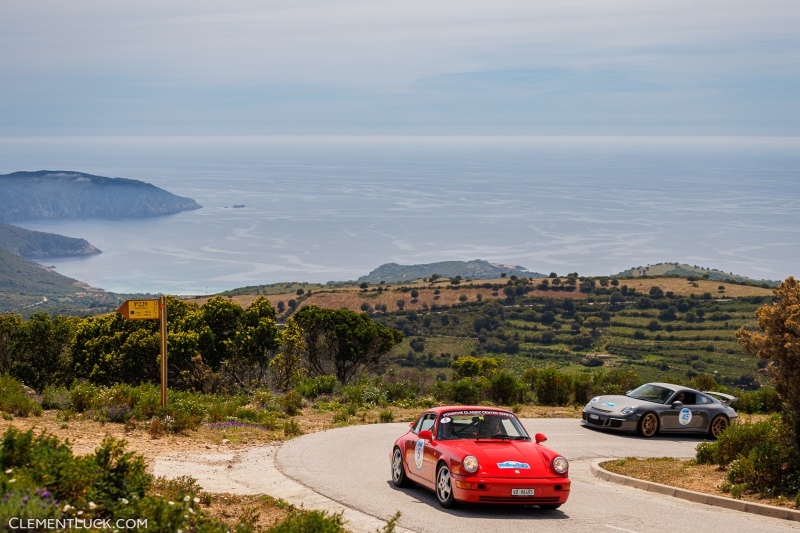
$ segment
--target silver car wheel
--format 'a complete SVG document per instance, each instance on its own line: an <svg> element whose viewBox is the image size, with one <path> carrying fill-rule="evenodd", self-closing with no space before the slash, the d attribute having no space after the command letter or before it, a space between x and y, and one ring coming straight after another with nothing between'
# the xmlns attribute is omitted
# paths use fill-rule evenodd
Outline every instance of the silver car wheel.
<svg viewBox="0 0 800 533"><path fill-rule="evenodd" d="M392 457L392 479L394 486L401 487L407 486L409 482L405 472L401 450L399 448L395 448Z"/></svg>
<svg viewBox="0 0 800 533"><path fill-rule="evenodd" d="M453 496L451 482L451 477L449 469L446 465L442 465L439 469L437 475L437 480L436 489L437 497L441 505L445 507L450 507L453 503Z"/></svg>

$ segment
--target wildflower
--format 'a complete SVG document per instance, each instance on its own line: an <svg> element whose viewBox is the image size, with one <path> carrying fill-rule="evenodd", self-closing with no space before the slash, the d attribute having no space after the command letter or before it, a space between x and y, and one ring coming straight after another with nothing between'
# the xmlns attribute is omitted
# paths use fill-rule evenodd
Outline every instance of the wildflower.
<svg viewBox="0 0 800 533"><path fill-rule="evenodd" d="M6 470L5 471L6 474L11 474L13 471L14 470L10 468Z"/></svg>
<svg viewBox="0 0 800 533"><path fill-rule="evenodd" d="M90 501L88 504L90 509L92 510L96 508L97 506L94 502Z"/></svg>
<svg viewBox="0 0 800 533"><path fill-rule="evenodd" d="M77 511L77 515L79 515L79 516L83 514L83 512L84 511L81 510Z"/></svg>
<svg viewBox="0 0 800 533"><path fill-rule="evenodd" d="M123 503L125 505L126 505L130 502L128 500L124 498L120 498L120 500L119 501Z"/></svg>
<svg viewBox="0 0 800 533"><path fill-rule="evenodd" d="M63 509L64 513L65 512L72 508L73 507L68 504L65 504L64 508Z"/></svg>
<svg viewBox="0 0 800 533"><path fill-rule="evenodd" d="M188 495L187 494L184 498L184 501L187 502L189 501L191 497Z"/></svg>
<svg viewBox="0 0 800 533"><path fill-rule="evenodd" d="M194 503L198 503L200 502L200 498L198 497L196 497L193 499Z"/></svg>
<svg viewBox="0 0 800 533"><path fill-rule="evenodd" d="M168 501L169 506L170 505L174 505L175 502L173 501Z"/></svg>
<svg viewBox="0 0 800 533"><path fill-rule="evenodd" d="M12 483L16 482L16 478L12 478L14 479L11 479L7 482Z"/></svg>
<svg viewBox="0 0 800 533"><path fill-rule="evenodd" d="M189 508L189 512L192 514L196 513L195 512L192 508Z"/></svg>

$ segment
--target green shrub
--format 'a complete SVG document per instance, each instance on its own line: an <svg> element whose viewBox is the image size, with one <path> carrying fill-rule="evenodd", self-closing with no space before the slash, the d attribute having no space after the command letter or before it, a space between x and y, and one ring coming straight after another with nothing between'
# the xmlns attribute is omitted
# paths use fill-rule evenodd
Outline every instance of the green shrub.
<svg viewBox="0 0 800 533"><path fill-rule="evenodd" d="M73 384L70 390L70 401L74 409L78 412L83 412L93 407L95 398L99 394L100 387L96 386L84 381L72 383Z"/></svg>
<svg viewBox="0 0 800 533"><path fill-rule="evenodd" d="M229 397L213 396L210 403L207 406L207 417L209 422L223 422L235 418L235 414L241 406L245 405L249 400L245 397Z"/></svg>
<svg viewBox="0 0 800 533"><path fill-rule="evenodd" d="M341 513L335 513L330 515L325 511L309 511L305 512L297 511L292 511L283 522L270 528L270 533L340 533L344 532L344 521Z"/></svg>
<svg viewBox="0 0 800 533"><path fill-rule="evenodd" d="M591 375L584 373L573 376L573 383L572 383L574 399L574 404L585 405L592 397L596 396L594 381Z"/></svg>
<svg viewBox="0 0 800 533"><path fill-rule="evenodd" d="M749 489L749 483L740 483L738 484L734 484L730 486L730 492L732 497L736 499L741 499L742 495L745 491Z"/></svg>
<svg viewBox="0 0 800 533"><path fill-rule="evenodd" d="M340 393L345 404L346 403L353 404L359 406L363 405L364 399L364 394L363 392L365 384L364 382L358 382L351 385L345 385L340 388Z"/></svg>
<svg viewBox="0 0 800 533"><path fill-rule="evenodd" d="M148 420L155 416L161 408L161 397L160 388L154 386L140 385L135 405L133 407L133 416L138 420Z"/></svg>
<svg viewBox="0 0 800 533"><path fill-rule="evenodd" d="M734 424L721 434L715 442L705 442L697 447L697 462L718 464L728 468L727 478L732 487L746 484L748 489L769 493L777 492L795 494L800 488L800 454L795 446L791 428L784 423L779 415L775 415L761 422Z"/></svg>
<svg viewBox="0 0 800 533"><path fill-rule="evenodd" d="M21 382L8 375L2 375L0 378L0 410L18 416L26 417L32 414L39 417L42 413L42 407L37 401L29 397L25 394L25 390Z"/></svg>
<svg viewBox="0 0 800 533"><path fill-rule="evenodd" d="M334 414L333 419L333 423L338 424L346 424L349 420L350 415L345 411L339 411Z"/></svg>
<svg viewBox="0 0 800 533"><path fill-rule="evenodd" d="M61 515L61 511L58 506L58 502L55 498L49 491L37 488L34 491L28 488L24 490L17 490L6 492L0 502L0 513L4 526L8 524L8 518L14 517L24 521L31 519L46 519L59 518Z"/></svg>
<svg viewBox="0 0 800 533"><path fill-rule="evenodd" d="M480 384L474 378L463 378L462 380L447 383L445 387L445 395L452 401L457 404L472 405L477 404L480 398L481 388Z"/></svg>
<svg viewBox="0 0 800 533"><path fill-rule="evenodd" d="M10 428L4 433L0 450L0 490L5 496L0 502L0 517L42 518L123 519L147 520L148 532L171 533L180 530L202 533L222 533L226 531L248 533L254 529L252 517L244 516L232 527L210 516L198 505L200 498L192 498L190 493L200 489L191 478L180 478L172 482L159 482L159 488L166 491L170 498L146 495L152 484L152 477L146 471L146 465L142 456L124 450L125 442L107 438L93 454L75 457L68 444L46 434L34 435L32 430L23 432Z"/></svg>
<svg viewBox="0 0 800 533"><path fill-rule="evenodd" d="M187 495L196 495L202 493L202 488L198 483L196 479L190 476L180 476L176 478L167 478L161 476L153 479L152 489L160 494L169 500L181 500Z"/></svg>
<svg viewBox="0 0 800 533"><path fill-rule="evenodd" d="M496 402L503 405L509 405L515 402L520 402L524 400L526 389L525 385L518 380L515 376L507 372L499 372L490 378L490 388L489 388L491 399Z"/></svg>
<svg viewBox="0 0 800 533"><path fill-rule="evenodd" d="M280 404L278 399L270 390L258 390L253 393L251 402L260 409L268 410L266 411L280 412L281 410Z"/></svg>
<svg viewBox="0 0 800 533"><path fill-rule="evenodd" d="M362 391L364 403L372 405L382 405L384 406L388 404L388 396L386 392L377 386L369 385L364 386Z"/></svg>
<svg viewBox="0 0 800 533"><path fill-rule="evenodd" d="M393 403L403 401L412 401L418 399L422 393L422 388L419 383L413 383L409 381L403 381L401 382L385 382L381 385L386 393L387 400L389 403Z"/></svg>
<svg viewBox="0 0 800 533"><path fill-rule="evenodd" d="M295 416L299 413L303 406L303 399L296 391L290 391L280 398L280 402L284 413L289 416Z"/></svg>
<svg viewBox="0 0 800 533"><path fill-rule="evenodd" d="M746 457L755 444L775 437L776 428L782 425L779 416L774 416L769 419L754 423L735 423L723 432L714 443L710 443L709 447L713 448L713 463L725 466L741 455Z"/></svg>
<svg viewBox="0 0 800 533"><path fill-rule="evenodd" d="M716 464L715 460L716 446L716 442L706 441L702 441L696 448L696 459L698 463L703 464Z"/></svg>
<svg viewBox="0 0 800 533"><path fill-rule="evenodd" d="M52 409L61 411L68 410L73 408L69 390L65 387L57 387L47 386L42 392L42 405L43 409Z"/></svg>
<svg viewBox="0 0 800 533"><path fill-rule="evenodd" d="M754 391L743 391L737 394L738 400L735 406L737 411L744 413L778 413L782 411L782 402L775 389L771 387L763 387Z"/></svg>
<svg viewBox="0 0 800 533"><path fill-rule="evenodd" d="M295 419L292 418L285 421L283 425L283 429L284 435L289 437L302 435L303 433L299 425Z"/></svg>
<svg viewBox="0 0 800 533"><path fill-rule="evenodd" d="M333 394L333 393L338 382L335 375L323 375L310 378L306 378L299 381L294 388L297 392L306 398L313 399L322 394Z"/></svg>
<svg viewBox="0 0 800 533"><path fill-rule="evenodd" d="M381 423L390 423L394 421L394 415L392 411L393 410L384 410L379 413L379 419Z"/></svg>
<svg viewBox="0 0 800 533"><path fill-rule="evenodd" d="M572 377L553 368L547 368L545 369L530 369L525 372L525 378L536 395L536 400L539 405L554 406L565 406L570 404L572 393Z"/></svg>

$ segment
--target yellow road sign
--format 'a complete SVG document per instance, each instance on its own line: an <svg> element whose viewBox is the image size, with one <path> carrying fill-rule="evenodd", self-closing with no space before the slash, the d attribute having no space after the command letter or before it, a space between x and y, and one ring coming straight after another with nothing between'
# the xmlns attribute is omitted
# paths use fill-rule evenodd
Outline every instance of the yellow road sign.
<svg viewBox="0 0 800 533"><path fill-rule="evenodd" d="M118 310L118 312L128 319L135 320L156 320L160 319L159 306L159 300L155 299L150 300L127 300Z"/></svg>

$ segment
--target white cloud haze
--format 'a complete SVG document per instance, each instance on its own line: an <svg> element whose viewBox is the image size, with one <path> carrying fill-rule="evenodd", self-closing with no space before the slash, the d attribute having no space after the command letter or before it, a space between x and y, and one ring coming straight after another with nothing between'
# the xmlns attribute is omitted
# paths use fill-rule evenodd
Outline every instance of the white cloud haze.
<svg viewBox="0 0 800 533"><path fill-rule="evenodd" d="M129 3L81 0L68 1L5 2L0 20L0 112L3 116L0 135L373 133L456 134L629 134L798 135L800 112L796 104L800 67L800 5L794 0L756 2L735 0L649 2L633 1L350 1L144 1Z"/></svg>

